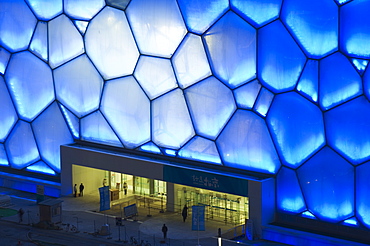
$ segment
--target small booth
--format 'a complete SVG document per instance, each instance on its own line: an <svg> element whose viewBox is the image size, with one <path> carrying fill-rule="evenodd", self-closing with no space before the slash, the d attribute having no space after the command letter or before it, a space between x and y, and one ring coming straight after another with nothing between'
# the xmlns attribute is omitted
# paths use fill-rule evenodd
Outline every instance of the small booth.
<svg viewBox="0 0 370 246"><path fill-rule="evenodd" d="M49 199L38 203L39 207L40 222L41 221L48 221L54 223L58 223L62 222L62 204L63 200L57 199Z"/></svg>

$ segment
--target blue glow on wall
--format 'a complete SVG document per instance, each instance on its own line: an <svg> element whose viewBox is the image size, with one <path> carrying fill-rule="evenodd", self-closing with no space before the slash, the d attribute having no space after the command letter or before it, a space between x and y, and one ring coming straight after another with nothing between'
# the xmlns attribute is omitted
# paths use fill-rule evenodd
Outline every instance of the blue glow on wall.
<svg viewBox="0 0 370 246"><path fill-rule="evenodd" d="M88 6L81 1L59 0L18 0L14 1L0 1L0 165L31 173L40 172L49 175L60 175L59 147L76 139L213 164L215 168L222 166L276 175L277 209L281 211L329 222L370 228L370 200L368 190L370 151L370 74L368 66L370 51L369 1L325 0L301 1L263 0L172 0L90 1Z"/></svg>

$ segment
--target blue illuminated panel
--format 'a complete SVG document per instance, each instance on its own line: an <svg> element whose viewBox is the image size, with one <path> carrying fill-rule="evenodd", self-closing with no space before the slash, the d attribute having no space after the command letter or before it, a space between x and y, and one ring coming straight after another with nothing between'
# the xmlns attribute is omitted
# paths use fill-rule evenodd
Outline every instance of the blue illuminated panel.
<svg viewBox="0 0 370 246"><path fill-rule="evenodd" d="M259 30L258 49L258 65L259 69L258 71L261 81L267 87L274 92L281 92L290 90L294 88L297 82L306 60L306 58L303 53L280 21L275 21L263 27Z"/></svg>
<svg viewBox="0 0 370 246"><path fill-rule="evenodd" d="M297 167L305 161L310 156L321 148L325 143L324 123L322 114L319 108L298 94L293 92L276 96L267 119L268 124L273 138L279 152L286 165L293 168ZM281 115L283 111L285 115Z"/></svg>
<svg viewBox="0 0 370 246"><path fill-rule="evenodd" d="M185 20L188 30L195 33L200 34L204 33L228 8L228 0L211 0L207 1L201 0L178 0L179 5Z"/></svg>
<svg viewBox="0 0 370 246"><path fill-rule="evenodd" d="M279 188L277 191L277 203L278 209L286 212L295 213L299 213L303 212L306 208L304 199L296 174L296 172L290 169L283 167L277 176L277 185Z"/></svg>
<svg viewBox="0 0 370 246"><path fill-rule="evenodd" d="M204 35L206 48L210 56L211 64L216 75L231 88L234 88L244 83L249 80L254 79L256 74L256 30L241 18L232 12L229 12L224 16L208 31ZM238 28L223 28L226 26L238 26Z"/></svg>
<svg viewBox="0 0 370 246"><path fill-rule="evenodd" d="M298 169L298 175L304 196L306 199L308 209L317 217L324 220L335 223L348 218L354 215L354 167L341 157L329 148L324 148L304 165Z"/></svg>

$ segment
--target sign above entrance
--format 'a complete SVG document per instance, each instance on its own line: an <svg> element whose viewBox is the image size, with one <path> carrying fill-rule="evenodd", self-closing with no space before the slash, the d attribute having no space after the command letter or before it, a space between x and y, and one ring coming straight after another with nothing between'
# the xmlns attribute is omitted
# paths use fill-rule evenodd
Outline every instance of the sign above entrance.
<svg viewBox="0 0 370 246"><path fill-rule="evenodd" d="M179 184L205 189L245 196L248 196L248 180L238 178L229 176L225 176L217 174L209 173L201 171L170 166L165 165L163 168L163 175L164 181Z"/></svg>

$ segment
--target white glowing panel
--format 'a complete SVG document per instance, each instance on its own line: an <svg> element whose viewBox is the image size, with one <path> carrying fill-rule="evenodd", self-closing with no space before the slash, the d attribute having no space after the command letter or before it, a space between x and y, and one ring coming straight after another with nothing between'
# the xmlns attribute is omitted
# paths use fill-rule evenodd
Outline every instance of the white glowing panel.
<svg viewBox="0 0 370 246"><path fill-rule="evenodd" d="M172 56L175 50L185 35L187 31L177 4L176 1L170 0L135 0L130 3L126 11L132 29L140 50L142 54L159 56L168 58Z"/></svg>
<svg viewBox="0 0 370 246"><path fill-rule="evenodd" d="M14 103L21 118L30 121L36 117L44 108L54 100L54 90L52 74L50 67L28 51L26 51L13 55L9 63L8 71L5 76L5 79L8 85Z"/></svg>
<svg viewBox="0 0 370 246"><path fill-rule="evenodd" d="M38 22L32 41L30 45L30 50L39 57L45 61L49 60L48 59L48 55L47 36L47 23L43 22Z"/></svg>
<svg viewBox="0 0 370 246"><path fill-rule="evenodd" d="M137 67L134 74L136 78L150 99L153 99L177 87L176 79L169 59L151 57L147 56L141 56L138 62Z"/></svg>
<svg viewBox="0 0 370 246"><path fill-rule="evenodd" d="M107 7L92 20L87 31L86 32L85 37L86 51L101 74L103 75L104 79L110 79L130 74L132 74L139 55L139 54L124 12L117 10L113 8Z"/></svg>
<svg viewBox="0 0 370 246"><path fill-rule="evenodd" d="M185 88L211 75L211 71L203 45L201 37L193 34L188 34L182 43L179 47L172 59L174 68L178 81L180 87Z"/></svg>
<svg viewBox="0 0 370 246"><path fill-rule="evenodd" d="M101 111L108 121L126 148L134 148L150 140L150 104L149 100L136 81L132 76L113 80L106 83L101 104Z"/></svg>
<svg viewBox="0 0 370 246"><path fill-rule="evenodd" d="M33 11L36 15L38 19L43 20L49 20L62 13L63 9L63 0L26 0Z"/></svg>
<svg viewBox="0 0 370 246"><path fill-rule="evenodd" d="M59 66L84 52L84 47L82 37L80 33L73 24L71 20L67 17L65 15L61 15L55 19L51 20L48 25L49 29L48 35L49 43L49 62L51 67L54 68Z"/></svg>
<svg viewBox="0 0 370 246"><path fill-rule="evenodd" d="M186 104L183 93L180 89L177 89L163 96L156 99L152 102L152 136L153 142L162 147L172 148L177 149L184 145L194 134L194 130Z"/></svg>
<svg viewBox="0 0 370 246"><path fill-rule="evenodd" d="M103 80L86 55L83 55L54 70L55 85L57 98L64 105L77 115L79 117L83 116L99 108L101 94L103 86Z"/></svg>
<svg viewBox="0 0 370 246"><path fill-rule="evenodd" d="M64 7L65 13L73 18L78 19L88 20L90 19L99 11L105 6L105 1L103 0L64 0Z"/></svg>
<svg viewBox="0 0 370 246"><path fill-rule="evenodd" d="M44 161L50 165L55 171L60 172L61 167L60 164L60 146L65 144L69 144L73 142L73 139L60 110L56 102L46 109L32 124L37 144L39 148L40 153Z"/></svg>
<svg viewBox="0 0 370 246"><path fill-rule="evenodd" d="M18 122L14 129L9 136L5 144L5 146L9 160L10 166L16 169L20 169L25 167L30 164L36 161L40 158L34 136L32 132L31 125L23 121L18 121Z"/></svg>

